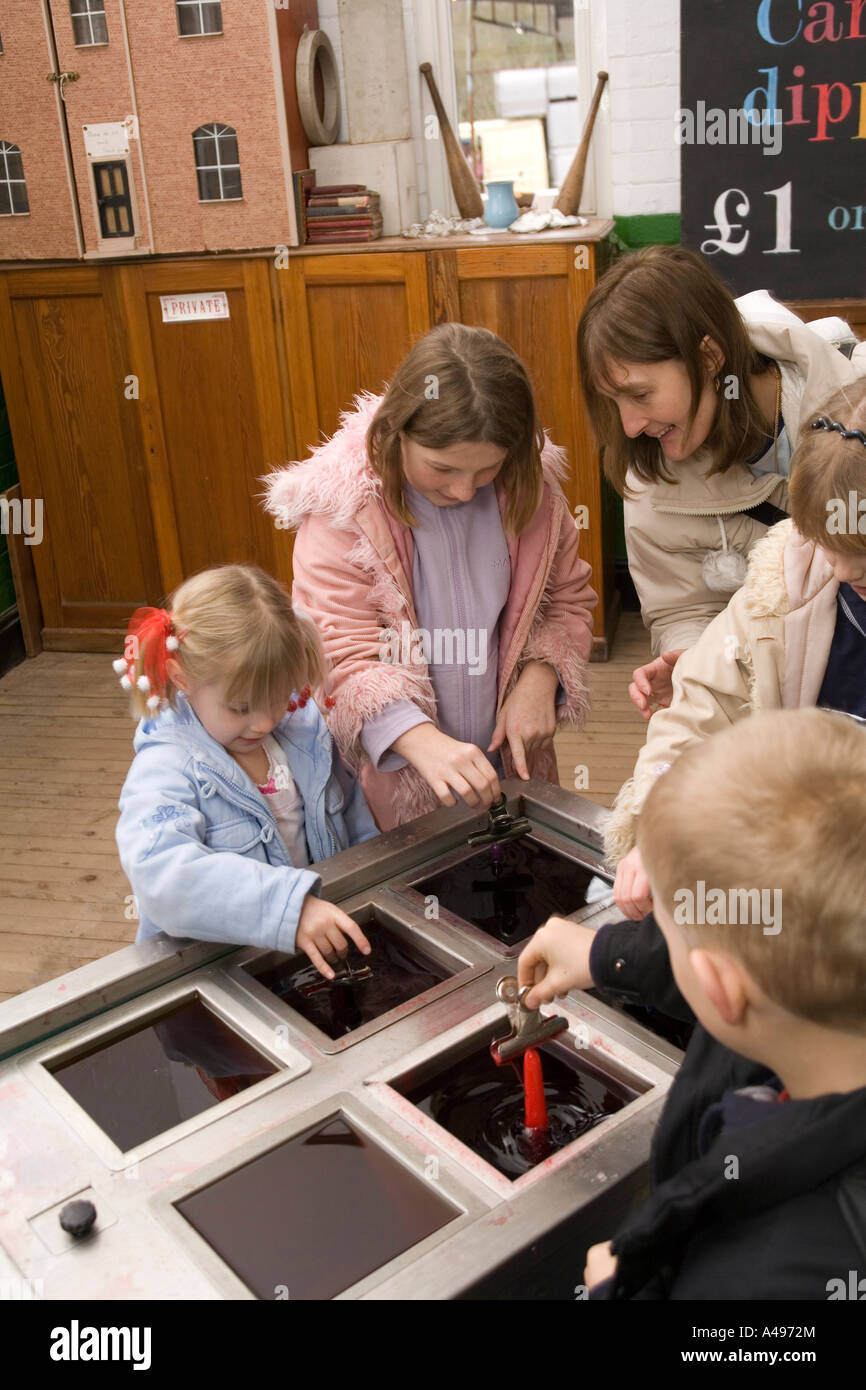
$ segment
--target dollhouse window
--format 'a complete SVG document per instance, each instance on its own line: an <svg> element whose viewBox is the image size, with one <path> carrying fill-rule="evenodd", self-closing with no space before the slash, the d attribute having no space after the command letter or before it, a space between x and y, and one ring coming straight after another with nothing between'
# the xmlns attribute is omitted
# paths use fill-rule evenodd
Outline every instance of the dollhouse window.
<svg viewBox="0 0 866 1390"><path fill-rule="evenodd" d="M0 215L26 214L30 212L21 157L19 146L0 140Z"/></svg>
<svg viewBox="0 0 866 1390"><path fill-rule="evenodd" d="M100 230L102 238L134 237L130 190L126 162L119 160L97 163L93 167L100 223Z"/></svg>
<svg viewBox="0 0 866 1390"><path fill-rule="evenodd" d="M176 0L178 31L180 36L189 36L219 34L223 33L222 24L221 4L215 0Z"/></svg>
<svg viewBox="0 0 866 1390"><path fill-rule="evenodd" d="M70 8L73 28L74 42L76 46L94 46L108 43L108 32L104 0L70 0Z"/></svg>
<svg viewBox="0 0 866 1390"><path fill-rule="evenodd" d="M242 199L242 190L236 129L216 123L198 128L193 135L200 201Z"/></svg>

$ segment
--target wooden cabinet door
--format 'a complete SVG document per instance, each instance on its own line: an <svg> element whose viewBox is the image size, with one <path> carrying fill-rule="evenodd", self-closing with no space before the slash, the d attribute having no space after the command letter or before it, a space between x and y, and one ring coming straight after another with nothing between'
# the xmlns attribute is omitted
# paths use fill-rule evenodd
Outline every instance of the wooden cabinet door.
<svg viewBox="0 0 866 1390"><path fill-rule="evenodd" d="M300 457L338 427L340 412L350 407L353 397L362 390L380 392L415 341L431 327L424 252L423 251L325 254L291 257L286 269L277 273L282 302L284 331L291 383L296 442Z"/></svg>
<svg viewBox="0 0 866 1390"><path fill-rule="evenodd" d="M606 658L613 614L604 615L616 599L613 572L614 542L609 533L613 515L608 486L603 487L597 450L593 443L578 383L576 334L579 317L595 281L597 248L589 243L514 246L513 242L499 247L441 249L430 253L433 321L458 321L492 330L512 346L524 362L532 380L541 421L553 441L567 450L571 466L564 488L571 507L587 508L575 517L587 526L581 532L581 555L592 565L594 586L600 597L594 625L594 657Z"/></svg>
<svg viewBox="0 0 866 1390"><path fill-rule="evenodd" d="M72 267L13 271L0 276L0 361L23 498L42 502L43 539L31 547L43 612L42 644L54 650L117 650L119 633L125 631L129 615L137 605L158 601L162 586L136 416L139 404L125 395L125 379L132 368L111 268Z"/></svg>
<svg viewBox="0 0 866 1390"><path fill-rule="evenodd" d="M203 568L222 563L255 563L285 581L289 579L290 549L261 507L262 477L294 456L286 376L272 308L274 265L269 259L236 259L214 262L165 262L120 268L135 371L142 381L139 421L147 463L147 477L162 572L167 590ZM226 293L229 318L163 323L161 295Z"/></svg>

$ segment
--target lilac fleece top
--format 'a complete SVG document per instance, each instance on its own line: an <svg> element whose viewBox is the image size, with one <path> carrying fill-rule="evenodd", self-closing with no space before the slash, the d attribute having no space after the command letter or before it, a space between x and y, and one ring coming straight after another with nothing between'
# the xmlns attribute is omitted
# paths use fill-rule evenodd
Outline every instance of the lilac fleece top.
<svg viewBox="0 0 866 1390"><path fill-rule="evenodd" d="M413 594L420 631L394 634L391 647L382 646L391 659L404 664L411 660L410 643L415 642L427 658L441 729L448 735L486 750L495 727L498 681L499 621L510 590L511 573L509 553L493 482L477 490L471 501L451 506L437 506L406 484L406 500L419 525L414 530ZM364 724L360 741L377 771L390 771L406 766L406 760L387 749L402 733L422 722L432 722L410 700L396 700Z"/></svg>

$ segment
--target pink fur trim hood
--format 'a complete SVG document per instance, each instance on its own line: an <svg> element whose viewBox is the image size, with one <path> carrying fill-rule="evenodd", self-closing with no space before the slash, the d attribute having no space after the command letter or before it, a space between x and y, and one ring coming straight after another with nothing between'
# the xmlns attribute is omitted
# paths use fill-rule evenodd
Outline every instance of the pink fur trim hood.
<svg viewBox="0 0 866 1390"><path fill-rule="evenodd" d="M266 480L265 509L276 517L284 529L297 530L304 518L312 514L327 514L336 526L349 527L362 506L373 500L382 501L381 482L368 465L366 446L367 431L382 398L367 392L356 397L355 408L341 413L339 428L331 438L312 449L307 461L295 463L270 475Z"/></svg>

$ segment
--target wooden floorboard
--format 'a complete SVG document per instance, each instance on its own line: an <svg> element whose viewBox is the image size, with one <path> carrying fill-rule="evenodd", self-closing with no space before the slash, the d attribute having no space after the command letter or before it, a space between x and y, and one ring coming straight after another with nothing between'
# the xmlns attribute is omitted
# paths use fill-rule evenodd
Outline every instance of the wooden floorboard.
<svg viewBox="0 0 866 1390"><path fill-rule="evenodd" d="M9 672L0 683L0 1001L132 943L137 925L123 916L131 890L118 861L114 837L118 798L131 758L134 729L108 656L83 653L44 653Z"/></svg>
<svg viewBox="0 0 866 1390"><path fill-rule="evenodd" d="M117 857L114 835L119 794L132 756L133 721L129 717L108 656L85 653L44 653L9 672L0 682L0 1002L134 941L137 923L125 919L130 889ZM590 666L594 708L584 731L559 733L555 742L561 785L572 788L579 768L582 795L610 807L622 781L629 776L647 728L628 700L627 689L633 668L649 658L649 640L637 614L621 616L611 661Z"/></svg>

